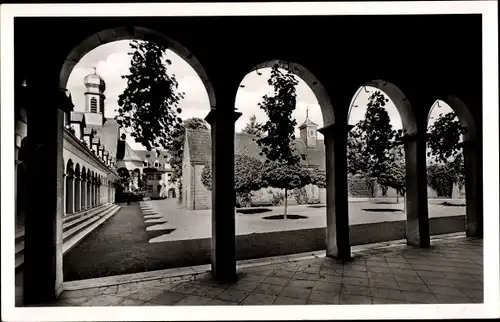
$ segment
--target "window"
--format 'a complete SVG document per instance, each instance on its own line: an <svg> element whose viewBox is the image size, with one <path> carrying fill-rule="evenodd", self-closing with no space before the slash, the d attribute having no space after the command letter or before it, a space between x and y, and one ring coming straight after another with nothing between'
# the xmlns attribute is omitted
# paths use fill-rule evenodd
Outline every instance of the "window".
<svg viewBox="0 0 500 322"><path fill-rule="evenodd" d="M157 180L161 180L162 178L162 174L157 174L156 177Z"/></svg>
<svg viewBox="0 0 500 322"><path fill-rule="evenodd" d="M154 175L152 174L147 174L147 180L154 180Z"/></svg>
<svg viewBox="0 0 500 322"><path fill-rule="evenodd" d="M144 167L148 167L149 165L148 161L146 159L143 163Z"/></svg>
<svg viewBox="0 0 500 322"><path fill-rule="evenodd" d="M157 168L159 167L159 164L156 160L154 163L154 167Z"/></svg>
<svg viewBox="0 0 500 322"><path fill-rule="evenodd" d="M90 99L90 111L93 113L97 113L97 99L94 97Z"/></svg>
<svg viewBox="0 0 500 322"><path fill-rule="evenodd" d="M161 187L163 186L159 185L157 187L157 193L160 193L161 189Z"/></svg>
<svg viewBox="0 0 500 322"><path fill-rule="evenodd" d="M171 177L171 173L168 173L168 177Z"/></svg>
<svg viewBox="0 0 500 322"><path fill-rule="evenodd" d="M154 192L153 191L153 185L148 185L147 187L147 191L150 193Z"/></svg>

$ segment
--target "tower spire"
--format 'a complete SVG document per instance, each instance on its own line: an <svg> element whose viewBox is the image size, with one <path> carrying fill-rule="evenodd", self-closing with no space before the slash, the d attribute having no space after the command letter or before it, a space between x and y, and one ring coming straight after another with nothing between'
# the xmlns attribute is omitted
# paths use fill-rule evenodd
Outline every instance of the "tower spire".
<svg viewBox="0 0 500 322"><path fill-rule="evenodd" d="M308 116L309 108L307 104L306 109L306 119L310 118Z"/></svg>
<svg viewBox="0 0 500 322"><path fill-rule="evenodd" d="M94 75L98 74L96 72L96 67L94 66L92 67L94 71Z"/></svg>

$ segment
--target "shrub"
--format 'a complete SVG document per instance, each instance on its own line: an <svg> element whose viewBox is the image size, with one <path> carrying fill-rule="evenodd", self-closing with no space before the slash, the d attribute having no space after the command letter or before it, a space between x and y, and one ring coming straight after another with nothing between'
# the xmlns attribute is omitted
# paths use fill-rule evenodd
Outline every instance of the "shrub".
<svg viewBox="0 0 500 322"><path fill-rule="evenodd" d="M273 206L279 205L283 202L285 195L284 197L284 193L279 192L275 193L271 190L268 190L268 193L271 195L270 200Z"/></svg>
<svg viewBox="0 0 500 322"><path fill-rule="evenodd" d="M293 190L293 196L294 196L297 203L298 204L305 204L308 202L308 198L306 189L303 186L302 188L296 189Z"/></svg>

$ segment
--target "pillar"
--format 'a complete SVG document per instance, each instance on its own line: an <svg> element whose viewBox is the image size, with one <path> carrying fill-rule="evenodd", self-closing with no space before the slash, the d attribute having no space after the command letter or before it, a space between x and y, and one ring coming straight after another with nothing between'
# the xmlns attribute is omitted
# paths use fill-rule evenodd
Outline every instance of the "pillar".
<svg viewBox="0 0 500 322"><path fill-rule="evenodd" d="M407 184L406 199L406 234L407 244L423 248L430 248L429 222L427 192L427 176L426 153L426 129L422 127L416 134L405 135L404 140L406 168L406 180Z"/></svg>
<svg viewBox="0 0 500 322"><path fill-rule="evenodd" d="M326 159L326 192L327 214L326 245L326 256L341 260L349 260L351 256L348 208L347 162L347 135L352 126L344 124L332 124L319 130L324 136L325 151Z"/></svg>
<svg viewBox="0 0 500 322"><path fill-rule="evenodd" d="M478 164L480 164L478 157L478 152L476 138L462 142L464 160L465 180L466 215L466 235L470 237L483 237L483 214L481 200L478 193L479 186L478 181L478 177L480 176Z"/></svg>
<svg viewBox="0 0 500 322"><path fill-rule="evenodd" d="M73 174L67 174L66 177L66 214L70 214L74 213L74 178Z"/></svg>
<svg viewBox="0 0 500 322"><path fill-rule="evenodd" d="M80 179L79 177L75 177L74 184L75 192L74 209L75 207L74 211L77 212L81 210L81 202L80 197L81 199L80 192L81 188Z"/></svg>
<svg viewBox="0 0 500 322"><path fill-rule="evenodd" d="M55 300L62 291L63 287L63 272L62 268L63 248L62 229L63 225L64 191L65 181L64 177L63 144L63 117L65 112L69 113L73 106L66 92L57 90L56 86L49 86L58 83L49 81L50 72L46 73L37 69L36 75L40 75L41 79L31 78L28 82L28 92L25 96L31 100L28 105L28 119L32 120L29 125L28 132L30 139L28 143L28 199L25 227L23 281L23 299L25 305L39 305Z"/></svg>
<svg viewBox="0 0 500 322"><path fill-rule="evenodd" d="M81 209L83 210L87 208L86 203L86 181L87 180L83 179L81 181Z"/></svg>
<svg viewBox="0 0 500 322"><path fill-rule="evenodd" d="M91 178L87 177L86 187L87 191L86 196L87 199L86 204L87 209L88 209L92 208L91 201L91 187L92 185Z"/></svg>
<svg viewBox="0 0 500 322"><path fill-rule="evenodd" d="M235 204L234 177L234 148L235 122L242 114L234 111L231 106L231 110L227 111L220 108L211 110L205 120L211 125L212 155L212 223L211 258L212 272L215 280L222 281L232 281L236 279L235 229Z"/></svg>

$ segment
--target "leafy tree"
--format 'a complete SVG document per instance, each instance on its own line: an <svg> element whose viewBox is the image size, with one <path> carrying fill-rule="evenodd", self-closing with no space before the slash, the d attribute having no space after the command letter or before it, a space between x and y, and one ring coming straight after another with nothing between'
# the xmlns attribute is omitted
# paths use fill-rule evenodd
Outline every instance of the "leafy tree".
<svg viewBox="0 0 500 322"><path fill-rule="evenodd" d="M262 130L267 136L258 139L257 142L262 150L261 155L266 155L265 179L269 185L276 188L280 188L285 190L285 200L284 219L286 219L287 211L288 190L293 189L298 189L306 185L310 182L310 174L307 168L301 163L301 159L305 159L305 155L296 153L294 146L292 144L295 138L294 131L297 124L292 114L296 107L296 88L298 81L295 76L291 71L283 72L279 69L279 65L275 64L272 68L268 84L273 87L274 95L265 95L259 106L266 112L268 119L262 126Z"/></svg>
<svg viewBox="0 0 500 322"><path fill-rule="evenodd" d="M287 210L288 190L299 189L311 183L311 174L308 168L300 163L291 164L280 161L274 161L266 163L264 178L267 183L272 187L284 189L284 199L285 203L284 212L284 219L286 219L287 214Z"/></svg>
<svg viewBox="0 0 500 322"><path fill-rule="evenodd" d="M129 55L131 56L131 65L129 69L130 73L121 77L127 80L127 87L118 99L118 115L115 117L119 126L127 130L131 130L131 136L149 150L160 147L167 148L172 142L172 136L173 130L179 127L181 120L178 116L181 110L178 106L179 101L184 98L184 93L178 92L178 83L174 75L168 75L167 66L171 65L171 61L166 58L166 46L157 42L133 40L130 44L132 51Z"/></svg>
<svg viewBox="0 0 500 322"><path fill-rule="evenodd" d="M318 188L326 188L326 170L317 168L312 168L314 169L310 169L310 178L311 184L318 186Z"/></svg>
<svg viewBox="0 0 500 322"><path fill-rule="evenodd" d="M208 130L207 123L203 119L199 118L190 118L185 120L184 120L180 127L174 129L172 133L172 143L167 147L167 151L170 157L169 162L173 170L170 180L172 182L182 178L182 164L184 151L185 131L187 129L197 130L199 129L204 130ZM179 194L179 198L183 198L181 194Z"/></svg>
<svg viewBox="0 0 500 322"><path fill-rule="evenodd" d="M376 179L379 183L386 187L391 187L395 189L397 193L397 203L399 203L399 195L405 196L406 190L406 177L405 156L403 146L397 146L392 149L389 153L389 160L384 172Z"/></svg>
<svg viewBox="0 0 500 322"><path fill-rule="evenodd" d="M249 120L249 124L248 122L242 132L245 133L257 136L259 138L263 136L262 125L261 123L256 121L256 116L254 115L252 115Z"/></svg>
<svg viewBox="0 0 500 322"><path fill-rule="evenodd" d="M453 179L454 181L453 175L450 175L450 170L447 164L437 163L433 163L429 165L427 170L428 182L429 186L437 192L438 196L443 197L450 197L452 193L453 183Z"/></svg>
<svg viewBox="0 0 500 322"><path fill-rule="evenodd" d="M466 133L466 129L462 127L455 113L451 112L446 114L440 114L436 121L428 128L427 137L428 150L427 155L433 159L432 162L442 166L434 165L430 165L428 173L429 185L441 195L446 196L450 195L442 189L448 189L449 184L444 182L451 182L451 186L457 182L462 187L465 182L463 157L460 142L460 136ZM444 184L441 187L439 183Z"/></svg>
<svg viewBox="0 0 500 322"><path fill-rule="evenodd" d="M300 156L294 153L294 149L291 144L295 138L294 131L297 124L292 114L296 107L296 88L298 81L295 76L291 71L283 72L279 69L279 65L275 64L272 68L268 84L274 88L274 96L265 95L262 102L258 106L266 112L268 119L262 126L262 131L268 135L256 140L262 150L262 155L265 155L269 161L275 161L284 162L292 165L300 162Z"/></svg>
<svg viewBox="0 0 500 322"><path fill-rule="evenodd" d="M252 191L256 191L267 186L267 183L264 179L263 163L259 160L253 157L246 155L235 155L235 166L234 187L236 194L238 204L249 203ZM212 176L210 163L207 163L203 169L201 175L201 179L202 183L208 190L212 190Z"/></svg>

